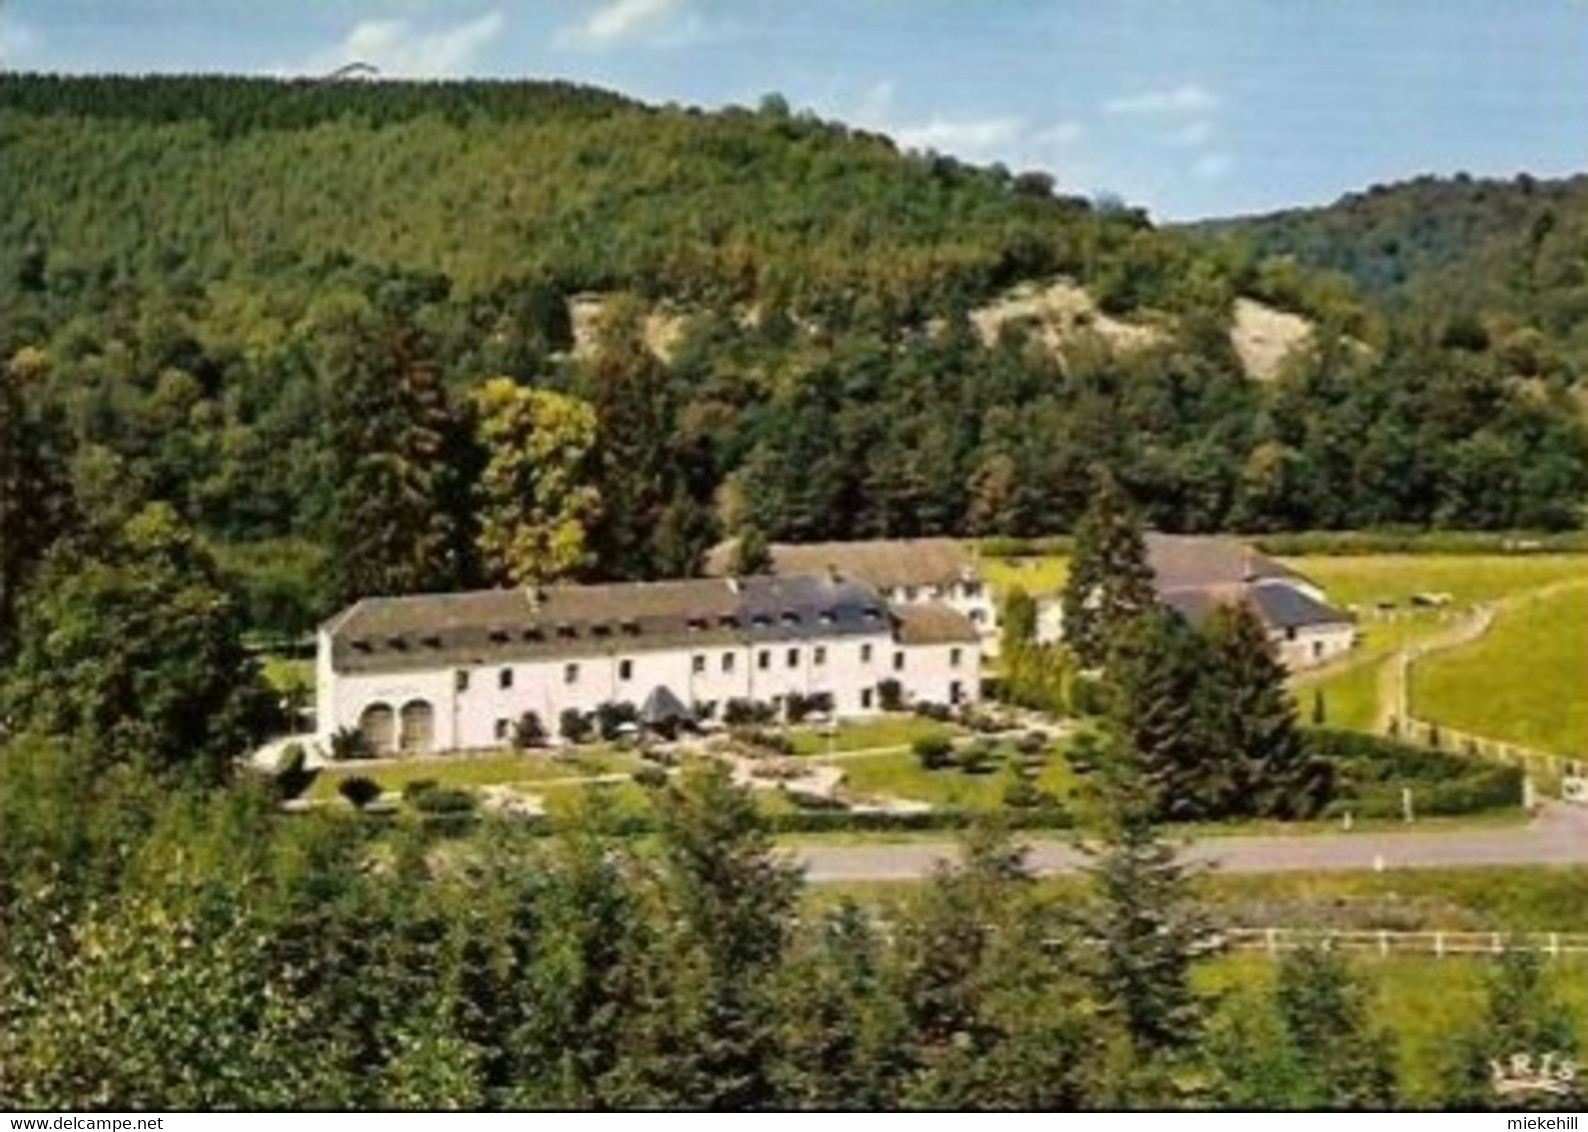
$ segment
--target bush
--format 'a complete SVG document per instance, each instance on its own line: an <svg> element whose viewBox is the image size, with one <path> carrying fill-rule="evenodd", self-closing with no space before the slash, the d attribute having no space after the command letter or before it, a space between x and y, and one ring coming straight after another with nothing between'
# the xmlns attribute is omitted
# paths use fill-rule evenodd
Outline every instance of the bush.
<svg viewBox="0 0 1588 1132"><path fill-rule="evenodd" d="M273 781L275 795L278 801L285 802L298 798L309 788L318 776L319 770L306 768L307 754L301 744L293 743L284 749L278 762Z"/></svg>
<svg viewBox="0 0 1588 1132"><path fill-rule="evenodd" d="M948 705L929 701L921 701L912 705L912 711L918 716L940 722L948 722L952 719L953 711Z"/></svg>
<svg viewBox="0 0 1588 1132"><path fill-rule="evenodd" d="M346 778L338 784L338 793L357 809L361 810L382 795L383 789L371 778L359 775Z"/></svg>
<svg viewBox="0 0 1588 1132"><path fill-rule="evenodd" d="M513 748L520 750L538 748L544 746L548 737L544 726L537 713L527 710L513 725L511 741Z"/></svg>
<svg viewBox="0 0 1588 1132"><path fill-rule="evenodd" d="M800 723L808 716L814 714L830 714L833 709L833 698L830 693L820 692L807 695L792 692L786 699L786 713L788 721L792 723Z"/></svg>
<svg viewBox="0 0 1588 1132"><path fill-rule="evenodd" d="M1390 739L1355 732L1318 729L1304 733L1303 740L1308 752L1335 767L1339 782L1337 797L1327 812L1335 816L1348 811L1363 818L1398 818L1403 812L1402 791L1411 788L1415 813L1427 816L1454 816L1519 805L1523 799L1523 769L1453 752L1414 746Z"/></svg>
<svg viewBox="0 0 1588 1132"><path fill-rule="evenodd" d="M668 779L667 771L659 766L649 765L641 768L633 773L632 777L634 782L641 787L648 790L659 790L666 786Z"/></svg>
<svg viewBox="0 0 1588 1132"><path fill-rule="evenodd" d="M568 742L576 744L586 741L592 733L593 726L589 717L576 709L571 708L563 710L559 718L559 734Z"/></svg>
<svg viewBox="0 0 1588 1132"><path fill-rule="evenodd" d="M446 836L460 836L468 832L477 820L477 801L473 794L466 790L451 787L433 786L413 797L409 803L420 816L425 831Z"/></svg>
<svg viewBox="0 0 1588 1132"><path fill-rule="evenodd" d="M402 797L404 801L412 805L422 796L438 787L437 779L413 779L402 788Z"/></svg>
<svg viewBox="0 0 1588 1132"><path fill-rule="evenodd" d="M953 762L953 744L947 737L934 735L918 737L912 744L912 750L923 769L933 771L949 767Z"/></svg>
<svg viewBox="0 0 1588 1132"><path fill-rule="evenodd" d="M955 760L962 773L974 775L990 773L995 768L996 750L992 744L984 739L979 739L960 748L956 753Z"/></svg>
<svg viewBox="0 0 1588 1132"><path fill-rule="evenodd" d="M638 709L633 703L608 701L601 704L595 709L595 724L601 740L610 741L617 737L621 729L627 725L637 724L639 717Z"/></svg>
<svg viewBox="0 0 1588 1132"><path fill-rule="evenodd" d="M1105 686L1101 681L1093 677L1078 674L1072 678L1070 686L1070 705L1074 714L1081 716L1100 716L1107 713L1107 695Z"/></svg>
<svg viewBox="0 0 1588 1132"><path fill-rule="evenodd" d="M1021 735L1014 743L1015 750L1022 755L1030 757L1044 755L1047 749L1048 740L1044 733L1036 731L1032 731Z"/></svg>
<svg viewBox="0 0 1588 1132"><path fill-rule="evenodd" d="M341 727L330 736L330 752L333 760L342 761L364 759L373 757L373 751L365 735L358 729L347 727Z"/></svg>
<svg viewBox="0 0 1588 1132"><path fill-rule="evenodd" d="M743 698L731 698L725 703L723 711L723 722L730 727L748 725L767 724L773 722L776 716L776 711L770 704Z"/></svg>
<svg viewBox="0 0 1588 1132"><path fill-rule="evenodd" d="M729 733L732 740L746 746L756 748L762 752L785 756L794 755L795 749L792 739L785 734L756 727L735 727Z"/></svg>

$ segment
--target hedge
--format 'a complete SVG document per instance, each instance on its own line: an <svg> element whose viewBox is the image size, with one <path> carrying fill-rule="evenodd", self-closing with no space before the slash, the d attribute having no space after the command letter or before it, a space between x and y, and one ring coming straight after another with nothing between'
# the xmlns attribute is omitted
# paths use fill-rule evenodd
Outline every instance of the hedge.
<svg viewBox="0 0 1588 1132"><path fill-rule="evenodd" d="M1364 733L1324 729L1305 731L1304 744L1310 754L1330 760L1338 768L1338 795L1326 812L1336 816L1348 811L1359 817L1399 817L1403 812L1402 791L1411 788L1414 814L1452 816L1520 805L1523 799L1524 770L1517 766L1505 765L1451 751L1419 747Z"/></svg>

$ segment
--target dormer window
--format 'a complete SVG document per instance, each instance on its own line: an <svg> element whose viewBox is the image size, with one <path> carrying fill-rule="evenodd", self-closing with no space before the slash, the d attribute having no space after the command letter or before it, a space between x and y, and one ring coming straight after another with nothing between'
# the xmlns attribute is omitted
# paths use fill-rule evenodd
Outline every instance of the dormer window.
<svg viewBox="0 0 1588 1132"><path fill-rule="evenodd" d="M625 619L621 624L621 629L624 634L630 636L638 636L641 631L640 625L638 621L633 619Z"/></svg>
<svg viewBox="0 0 1588 1132"><path fill-rule="evenodd" d="M574 626L567 623L560 623L557 627L557 633L560 638L565 639L573 639L577 634Z"/></svg>
<svg viewBox="0 0 1588 1132"><path fill-rule="evenodd" d="M542 631L537 627L531 627L522 631L522 640L527 643L538 642L544 640Z"/></svg>
<svg viewBox="0 0 1588 1132"><path fill-rule="evenodd" d="M721 628L738 628L740 623L737 616L730 614L723 614L718 619L718 623Z"/></svg>
<svg viewBox="0 0 1588 1132"><path fill-rule="evenodd" d="M497 628L490 631L489 638L492 643L500 645L508 643L510 639L510 635L506 629Z"/></svg>
<svg viewBox="0 0 1588 1132"><path fill-rule="evenodd" d="M770 617L765 614L755 614L752 619L752 623L755 627L762 628L769 627L771 623Z"/></svg>
<svg viewBox="0 0 1588 1132"><path fill-rule="evenodd" d="M786 626L797 626L801 620L800 616L797 612L791 611L785 611L781 616L782 623Z"/></svg>
<svg viewBox="0 0 1588 1132"><path fill-rule="evenodd" d="M820 620L821 624L830 626L834 624L836 619L834 612L831 610L824 610L820 615Z"/></svg>
<svg viewBox="0 0 1588 1132"><path fill-rule="evenodd" d="M598 638L604 638L610 636L611 632L611 626L604 623L595 623L590 628L592 635Z"/></svg>
<svg viewBox="0 0 1588 1132"><path fill-rule="evenodd" d="M433 649L440 649L442 646L442 641L439 635L431 634L422 638L421 642L425 647Z"/></svg>
<svg viewBox="0 0 1588 1132"><path fill-rule="evenodd" d="M687 626L690 631L695 632L702 631L706 626L706 622L704 618L698 617L690 617L687 621Z"/></svg>
<svg viewBox="0 0 1588 1132"><path fill-rule="evenodd" d="M389 638L387 642L389 648L398 651L405 651L408 647L408 643L406 639L398 634Z"/></svg>
<svg viewBox="0 0 1588 1132"><path fill-rule="evenodd" d="M358 638L351 641L351 645L354 650L361 653L367 653L371 651L371 643L366 639Z"/></svg>

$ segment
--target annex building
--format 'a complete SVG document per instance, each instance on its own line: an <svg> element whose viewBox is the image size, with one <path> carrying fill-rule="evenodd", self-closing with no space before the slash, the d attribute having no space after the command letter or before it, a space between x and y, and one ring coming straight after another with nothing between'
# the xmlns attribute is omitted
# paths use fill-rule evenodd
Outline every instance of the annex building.
<svg viewBox="0 0 1588 1132"><path fill-rule="evenodd" d="M604 703L631 703L645 716L718 718L729 700L741 699L782 708L791 695L830 697L834 716L853 717L881 711L883 683L896 681L903 702L968 703L979 697L980 635L967 616L942 602L891 603L874 587L835 571L805 574L503 590L363 599L330 619L319 630L317 644L317 731L322 744L342 728L358 729L376 753L481 749L507 744L517 721L531 711L554 737L563 711L590 713Z"/></svg>

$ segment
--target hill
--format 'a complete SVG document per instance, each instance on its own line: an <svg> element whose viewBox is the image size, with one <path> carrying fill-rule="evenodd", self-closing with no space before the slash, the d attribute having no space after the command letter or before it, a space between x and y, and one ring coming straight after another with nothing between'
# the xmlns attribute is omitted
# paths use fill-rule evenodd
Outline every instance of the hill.
<svg viewBox="0 0 1588 1132"><path fill-rule="evenodd" d="M248 578L260 621L325 611L339 587L315 579L346 564L350 522L385 522L385 555L430 554L433 566L379 581L393 588L495 579L503 568L478 558L484 460L476 396L491 376L584 402L596 418L597 445L572 475L586 524L558 534L576 573L624 577L688 572L710 540L749 526L781 539L1039 533L1067 529L1084 506L1094 465L1112 467L1160 529L1340 527L1392 523L1494 527L1575 525L1588 481L1588 447L1563 387L1519 381L1510 358L1464 340L1426 342L1377 312L1340 279L1186 232L1156 230L1138 210L1061 194L1049 175L970 165L789 109L780 98L710 113L552 82L334 83L228 78L58 78L0 75L0 349L5 381L43 423L81 513L115 518L152 499L169 503ZM387 516L359 496L391 490Z"/></svg>
<svg viewBox="0 0 1588 1132"><path fill-rule="evenodd" d="M1346 195L1329 207L1291 210L1189 226L1187 232L1234 244L1256 259L1283 256L1310 270L1337 272L1349 277L1362 292L1457 334L1471 334L1474 323L1498 338L1507 339L1518 354L1545 349L1583 373L1588 356L1588 276L1582 266L1588 253L1588 176L1546 181L1524 175L1508 181L1457 176L1452 178L1426 177Z"/></svg>

